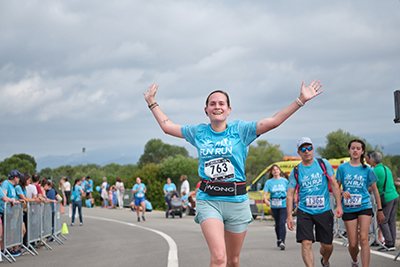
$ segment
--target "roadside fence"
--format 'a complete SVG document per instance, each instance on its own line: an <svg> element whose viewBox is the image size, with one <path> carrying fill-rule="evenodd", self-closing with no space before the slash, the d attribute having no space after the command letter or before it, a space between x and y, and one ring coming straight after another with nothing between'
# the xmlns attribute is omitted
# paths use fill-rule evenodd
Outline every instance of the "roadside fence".
<svg viewBox="0 0 400 267"><path fill-rule="evenodd" d="M54 239L59 245L63 244L61 237L65 240L68 240L61 232L62 227L61 216L61 202L53 203L49 202L41 203L30 202L25 206L18 204L11 205L11 203L7 202L4 205L3 227L4 225L3 238L4 245L1 253L2 257L11 263L16 261L15 257L8 251L13 247L17 246L22 248L33 256L38 255L38 253L35 248L35 245L42 243L46 248L50 250L52 249L46 240ZM24 237L23 228L24 216L26 216L26 226L27 246L24 245L23 238ZM54 223L54 230L52 226Z"/></svg>

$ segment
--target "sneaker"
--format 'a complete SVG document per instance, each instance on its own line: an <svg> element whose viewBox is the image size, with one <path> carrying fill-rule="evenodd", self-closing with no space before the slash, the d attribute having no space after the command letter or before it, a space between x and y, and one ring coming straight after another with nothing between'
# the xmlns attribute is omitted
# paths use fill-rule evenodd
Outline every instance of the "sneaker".
<svg viewBox="0 0 400 267"><path fill-rule="evenodd" d="M21 252L19 251L10 250L10 254L14 257L19 257L21 254Z"/></svg>
<svg viewBox="0 0 400 267"><path fill-rule="evenodd" d="M389 246L391 247L388 247L388 251L394 251L397 249L393 246Z"/></svg>
<svg viewBox="0 0 400 267"><path fill-rule="evenodd" d="M137 217L137 221L140 222L140 217Z"/></svg>
<svg viewBox="0 0 400 267"><path fill-rule="evenodd" d="M279 246L280 250L285 250L286 246L283 242L282 243L281 242Z"/></svg>
<svg viewBox="0 0 400 267"><path fill-rule="evenodd" d="M389 251L388 248L382 247L380 248L376 251L384 252Z"/></svg>
<svg viewBox="0 0 400 267"><path fill-rule="evenodd" d="M81 221L80 226L83 226L83 223Z"/></svg>
<svg viewBox="0 0 400 267"><path fill-rule="evenodd" d="M142 220L145 221L145 217L146 216L142 215Z"/></svg>
<svg viewBox="0 0 400 267"><path fill-rule="evenodd" d="M326 265L323 264L323 256L321 256L321 262L320 260L322 267L330 267L330 263L329 263Z"/></svg>
<svg viewBox="0 0 400 267"><path fill-rule="evenodd" d="M357 258L357 262L353 262L353 261L350 257L351 263L351 267L358 267L360 262L360 258L358 256Z"/></svg>

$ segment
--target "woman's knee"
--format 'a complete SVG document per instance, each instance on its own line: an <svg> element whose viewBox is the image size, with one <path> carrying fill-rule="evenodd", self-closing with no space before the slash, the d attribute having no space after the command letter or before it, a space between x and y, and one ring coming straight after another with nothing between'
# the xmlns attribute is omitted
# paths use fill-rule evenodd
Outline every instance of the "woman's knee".
<svg viewBox="0 0 400 267"><path fill-rule="evenodd" d="M225 252L223 251L215 252L215 251L211 253L211 262L216 266L226 266L227 261Z"/></svg>

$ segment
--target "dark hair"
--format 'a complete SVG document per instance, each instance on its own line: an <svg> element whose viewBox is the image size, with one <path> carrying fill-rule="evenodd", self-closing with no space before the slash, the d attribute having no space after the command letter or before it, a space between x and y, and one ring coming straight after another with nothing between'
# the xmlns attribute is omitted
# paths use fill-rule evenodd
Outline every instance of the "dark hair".
<svg viewBox="0 0 400 267"><path fill-rule="evenodd" d="M27 172L25 172L23 176L23 177L20 178L19 184L24 192L25 189L26 187L26 181L31 178L31 175Z"/></svg>
<svg viewBox="0 0 400 267"><path fill-rule="evenodd" d="M40 177L40 175L36 173L36 175L35 173L32 177L32 181L36 183L37 182L39 181Z"/></svg>
<svg viewBox="0 0 400 267"><path fill-rule="evenodd" d="M206 100L206 108L208 105L209 99L212 94L217 93L221 93L225 95L227 99L227 104L229 108L230 106L230 102L229 95L224 91L220 90L216 90L212 92L208 95L208 96Z"/></svg>
<svg viewBox="0 0 400 267"><path fill-rule="evenodd" d="M75 190L75 185L82 179L77 178L76 180L75 178L74 187L73 185L73 190Z"/></svg>
<svg viewBox="0 0 400 267"><path fill-rule="evenodd" d="M362 149L365 153L365 148L366 146L364 142L362 140L358 139L354 139L350 141L348 145L348 149L350 149L352 143L357 142L355 143L360 143L362 145ZM360 161L364 168L368 167L367 166L365 163L365 158L364 153L362 153L360 159Z"/></svg>
<svg viewBox="0 0 400 267"><path fill-rule="evenodd" d="M369 150L371 151L366 151L366 156L369 158L371 158L371 154L375 152L376 151L373 151Z"/></svg>

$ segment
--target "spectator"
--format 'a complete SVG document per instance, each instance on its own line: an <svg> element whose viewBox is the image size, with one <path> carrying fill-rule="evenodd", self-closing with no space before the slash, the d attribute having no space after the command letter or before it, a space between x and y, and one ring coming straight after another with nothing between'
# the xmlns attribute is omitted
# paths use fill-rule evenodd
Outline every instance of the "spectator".
<svg viewBox="0 0 400 267"><path fill-rule="evenodd" d="M63 184L64 192L65 194L64 205L68 205L71 203L69 202L71 190L71 185L69 181L68 182L68 178L64 177L62 178L65 180Z"/></svg>
<svg viewBox="0 0 400 267"><path fill-rule="evenodd" d="M64 200L64 204L62 205L66 205L66 201L64 189L63 185L65 181L64 178L64 177L60 179L59 184L59 189L62 193L62 194Z"/></svg>
<svg viewBox="0 0 400 267"><path fill-rule="evenodd" d="M108 194L107 190L109 187L109 183L108 185L107 178L105 177L103 177L103 182L100 187L101 189L100 193L100 197L102 204L102 208L104 208L108 207Z"/></svg>
<svg viewBox="0 0 400 267"><path fill-rule="evenodd" d="M86 182L87 182L86 186L87 184L86 189L86 196L88 196L88 193L92 195L93 193L93 181L89 175L87 176L86 177Z"/></svg>
<svg viewBox="0 0 400 267"><path fill-rule="evenodd" d="M370 158L372 153L374 153L374 151L370 151L372 150L368 151L367 151L365 155L365 161L368 162L366 163L370 165L373 170L373 166L372 168Z"/></svg>
<svg viewBox="0 0 400 267"><path fill-rule="evenodd" d="M4 202L3 198L8 197L4 200L12 203L19 198L16 193L15 188L15 186L20 183L19 182L20 178L23 177L18 170L14 170L10 172L8 176L8 180L4 181L1 186L1 190L3 193L0 197L4 194L5 196L0 200L0 213L1 219L3 219L4 211ZM10 253L13 257L17 257L21 255L21 251L17 251L14 249L18 249L18 246L17 246L13 248L8 248L8 249ZM3 250L3 238L1 241L1 250ZM2 235L3 233L3 228L2 230ZM3 225L2 223L2 227L4 227ZM12 199L11 201L9 200Z"/></svg>
<svg viewBox="0 0 400 267"><path fill-rule="evenodd" d="M176 190L176 185L173 183L172 182L170 178L168 176L167 181L168 182L164 185L163 190L166 203L168 206L168 210L171 210L171 206L170 203L168 196L169 193L175 190Z"/></svg>
<svg viewBox="0 0 400 267"><path fill-rule="evenodd" d="M123 207L123 196L125 192L125 190L124 183L122 182L120 177L117 177L116 185L115 183L117 190L117 194L118 206L121 210Z"/></svg>
<svg viewBox="0 0 400 267"><path fill-rule="evenodd" d="M81 184L81 180L80 179L76 179L74 185L72 189L71 199L72 203L72 217L71 226L74 226L74 222L75 218L76 208L78 208L80 222L80 226L84 225L83 224L82 209L82 196L84 192L83 191L80 185Z"/></svg>
<svg viewBox="0 0 400 267"><path fill-rule="evenodd" d="M375 168L373 169L378 179L377 186L379 191L379 195L384 194L386 205L382 202L383 212L385 219L379 226L385 239L385 244L387 249L383 247L377 250L382 251L395 251L396 231L396 220L398 201L399 194L396 191L392 174L391 170L387 167L382 164L382 154L378 152L371 153L371 165Z"/></svg>
<svg viewBox="0 0 400 267"><path fill-rule="evenodd" d="M89 208L92 208L94 205L94 200L92 195L90 193L89 196L87 195L88 196L85 201L85 206Z"/></svg>
<svg viewBox="0 0 400 267"><path fill-rule="evenodd" d="M42 191L41 187L39 183L40 183L40 178L39 174L34 174L32 177L32 184L36 187L37 195L37 196L40 200L41 201L45 201L44 195Z"/></svg>
<svg viewBox="0 0 400 267"><path fill-rule="evenodd" d="M43 183L44 186L43 186L46 193L46 196L49 202L51 202L52 210L52 235L54 232L54 204L57 203L56 198L57 193L56 192L53 188L53 184L51 180L48 180ZM54 238L50 238L46 241L51 242L52 242Z"/></svg>
<svg viewBox="0 0 400 267"><path fill-rule="evenodd" d="M181 186L180 195L182 196L184 191L187 194L185 195L189 195L190 191L189 181L188 183L187 178L187 176L185 175L181 175L180 179L182 183Z"/></svg>

